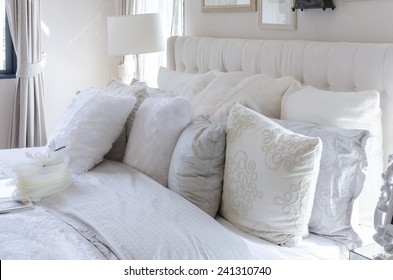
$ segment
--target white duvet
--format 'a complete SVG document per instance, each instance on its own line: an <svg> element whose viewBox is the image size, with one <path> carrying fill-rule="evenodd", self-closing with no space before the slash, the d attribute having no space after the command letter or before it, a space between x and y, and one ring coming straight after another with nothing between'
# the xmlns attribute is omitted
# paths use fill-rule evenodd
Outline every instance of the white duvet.
<svg viewBox="0 0 393 280"><path fill-rule="evenodd" d="M248 259L252 256L244 242L194 205L129 166L111 161L105 161L90 172L73 178L74 184L63 192L43 199L33 210L0 215L1 230L0 235L0 259L171 259ZM17 162L15 153L13 158L0 164L4 178L12 176L12 172L9 167L10 161Z"/></svg>
<svg viewBox="0 0 393 280"><path fill-rule="evenodd" d="M297 246L292 248L281 247L241 231L222 218L213 219L191 203L128 166L117 162L105 161L90 172L73 178L74 184L63 192L43 199L34 209L14 213L0 214L0 259L250 259L348 259L348 250L331 240L311 234ZM15 177L11 166L25 159L25 150L0 150L0 179Z"/></svg>

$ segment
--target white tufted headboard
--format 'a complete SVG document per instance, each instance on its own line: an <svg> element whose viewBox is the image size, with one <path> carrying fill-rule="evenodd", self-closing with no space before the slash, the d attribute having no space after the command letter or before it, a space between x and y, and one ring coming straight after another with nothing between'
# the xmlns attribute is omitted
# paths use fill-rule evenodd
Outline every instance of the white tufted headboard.
<svg viewBox="0 0 393 280"><path fill-rule="evenodd" d="M311 85L317 88L335 91L358 91L372 89L378 90L381 95L381 104L383 123L385 163L388 154L393 154L393 44L356 43L334 42L262 40L232 39L196 37L171 37L168 41L168 67L173 70L184 72L199 73L217 69L224 71L244 71L254 73L264 73L273 75L277 77L284 76L292 76L306 85Z"/></svg>

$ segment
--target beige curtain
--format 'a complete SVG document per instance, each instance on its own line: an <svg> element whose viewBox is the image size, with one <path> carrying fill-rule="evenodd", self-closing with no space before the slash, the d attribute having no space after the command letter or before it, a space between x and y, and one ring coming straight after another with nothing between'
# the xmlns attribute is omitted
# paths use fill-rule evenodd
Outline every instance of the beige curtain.
<svg viewBox="0 0 393 280"><path fill-rule="evenodd" d="M160 13L161 17L161 22L164 40L173 35L184 35L184 0L152 0L148 1L144 0L121 0L121 9L120 14L124 15L131 14ZM160 53L144 54L135 56L135 61L136 67L137 77L151 86L156 86L157 76L158 70L160 66L166 66L166 53L164 51ZM132 56L127 56L123 59L126 62L134 59Z"/></svg>
<svg viewBox="0 0 393 280"><path fill-rule="evenodd" d="M120 15L131 15L135 14L136 6L135 8L136 2L135 0L121 0L120 13Z"/></svg>
<svg viewBox="0 0 393 280"><path fill-rule="evenodd" d="M18 61L17 79L14 103L14 108L12 122L12 127L10 143L10 147L16 148L42 146L46 144L46 133L44 113L44 90L42 69L44 65L44 57L41 51L40 1L41 0L6 0L6 8L12 37Z"/></svg>

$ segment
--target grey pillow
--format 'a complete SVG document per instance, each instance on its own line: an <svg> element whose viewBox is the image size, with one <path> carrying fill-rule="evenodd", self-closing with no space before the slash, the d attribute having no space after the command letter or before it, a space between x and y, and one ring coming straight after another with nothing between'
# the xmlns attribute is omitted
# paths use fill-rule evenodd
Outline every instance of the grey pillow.
<svg viewBox="0 0 393 280"><path fill-rule="evenodd" d="M219 123L213 124L206 118L199 116L182 132L175 149L171 161L168 179L168 187L194 204L213 217L215 217L219 207L221 199L223 176L224 171L225 151L226 137L224 125Z"/></svg>
<svg viewBox="0 0 393 280"><path fill-rule="evenodd" d="M318 137L322 140L323 148L320 165L320 170L317 183L313 208L309 225L309 231L321 235L327 236L341 242L352 248L361 245L361 240L353 229L351 225L352 208L355 200L362 191L365 179L367 164L368 166L365 148L370 132L363 130L336 128L283 120L275 120L282 126L294 132L313 137Z"/></svg>

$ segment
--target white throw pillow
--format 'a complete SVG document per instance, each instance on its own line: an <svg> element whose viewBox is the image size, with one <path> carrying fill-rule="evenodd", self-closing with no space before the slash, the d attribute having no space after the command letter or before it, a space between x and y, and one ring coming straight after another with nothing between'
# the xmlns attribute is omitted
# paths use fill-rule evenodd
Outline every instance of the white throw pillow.
<svg viewBox="0 0 393 280"><path fill-rule="evenodd" d="M173 70L161 66L159 69L157 80L157 84L159 89L164 90L170 92L177 92L179 91L185 86L189 83L196 79L205 75L205 73L190 73L173 71Z"/></svg>
<svg viewBox="0 0 393 280"><path fill-rule="evenodd" d="M203 74L196 74L197 76L193 79L180 88L176 93L177 93L177 95L186 97L192 100L201 92L211 83L218 77L224 73L219 71L215 70L213 71L207 72Z"/></svg>
<svg viewBox="0 0 393 280"><path fill-rule="evenodd" d="M359 205L359 209L358 213L354 213L354 218L358 217L357 223L373 226L373 212L380 193L379 189L383 184L381 176L383 172L383 146L381 113L379 92L374 90L355 92L335 92L319 90L310 86L308 86L297 92L291 92L284 95L282 103L282 119L298 121L342 128L368 130L371 135L366 147L368 162L368 167L366 177L365 186L358 200Z"/></svg>
<svg viewBox="0 0 393 280"><path fill-rule="evenodd" d="M219 75L201 91L194 95L194 97L190 99L192 107L194 117L201 115L203 115L209 118L215 111L215 107L223 100L227 98L230 91L233 87L235 87L242 81L251 75L250 73L239 71L231 72L223 73Z"/></svg>
<svg viewBox="0 0 393 280"><path fill-rule="evenodd" d="M183 131L177 143L172 158L169 171L169 175L168 188L181 195L194 204L213 217L215 217L219 208L221 199L225 157L226 134L224 125L220 124L213 124L206 118L199 116Z"/></svg>
<svg viewBox="0 0 393 280"><path fill-rule="evenodd" d="M220 100L216 104L212 104L212 115L210 119L211 121L216 122L226 123L230 110L235 103L239 103L247 107L268 117L275 118L280 118L281 112L281 103L283 95L287 92L297 91L302 88L301 83L291 77L282 77L278 78L265 74L257 74L244 79L234 88L229 90L229 92Z"/></svg>
<svg viewBox="0 0 393 280"><path fill-rule="evenodd" d="M294 132L313 137L318 137L322 140L323 146L320 167L312 213L309 225L310 232L316 233L347 244L347 247L352 249L361 245L362 241L351 226L351 219L354 202L361 192L365 181L367 165L366 144L369 137L369 132L364 130L347 129L323 126L313 124L282 120L275 120L280 125Z"/></svg>
<svg viewBox="0 0 393 280"><path fill-rule="evenodd" d="M282 127L270 119L266 117L240 105L236 105L232 109L228 119L227 130L227 144L221 212L224 218L244 230L271 242L284 246L296 246L308 232L308 224L311 214L322 149L320 138L308 137L294 133Z"/></svg>
<svg viewBox="0 0 393 280"><path fill-rule="evenodd" d="M128 96L120 95L116 96L105 94L102 90L94 88L90 88L77 94L67 109L49 141L49 146L52 142L56 148L65 147L60 151L70 157L69 167L72 173L79 174L89 170L102 161L103 157L111 148L113 143L121 132L126 121L136 102L136 98L132 96Z"/></svg>
<svg viewBox="0 0 393 280"><path fill-rule="evenodd" d="M179 137L184 128L191 122L192 116L190 103L186 98L180 97L174 98L147 98L141 105L136 114L132 130L128 140L125 156L123 162L142 172L167 188L168 182L168 174L171 158Z"/></svg>

